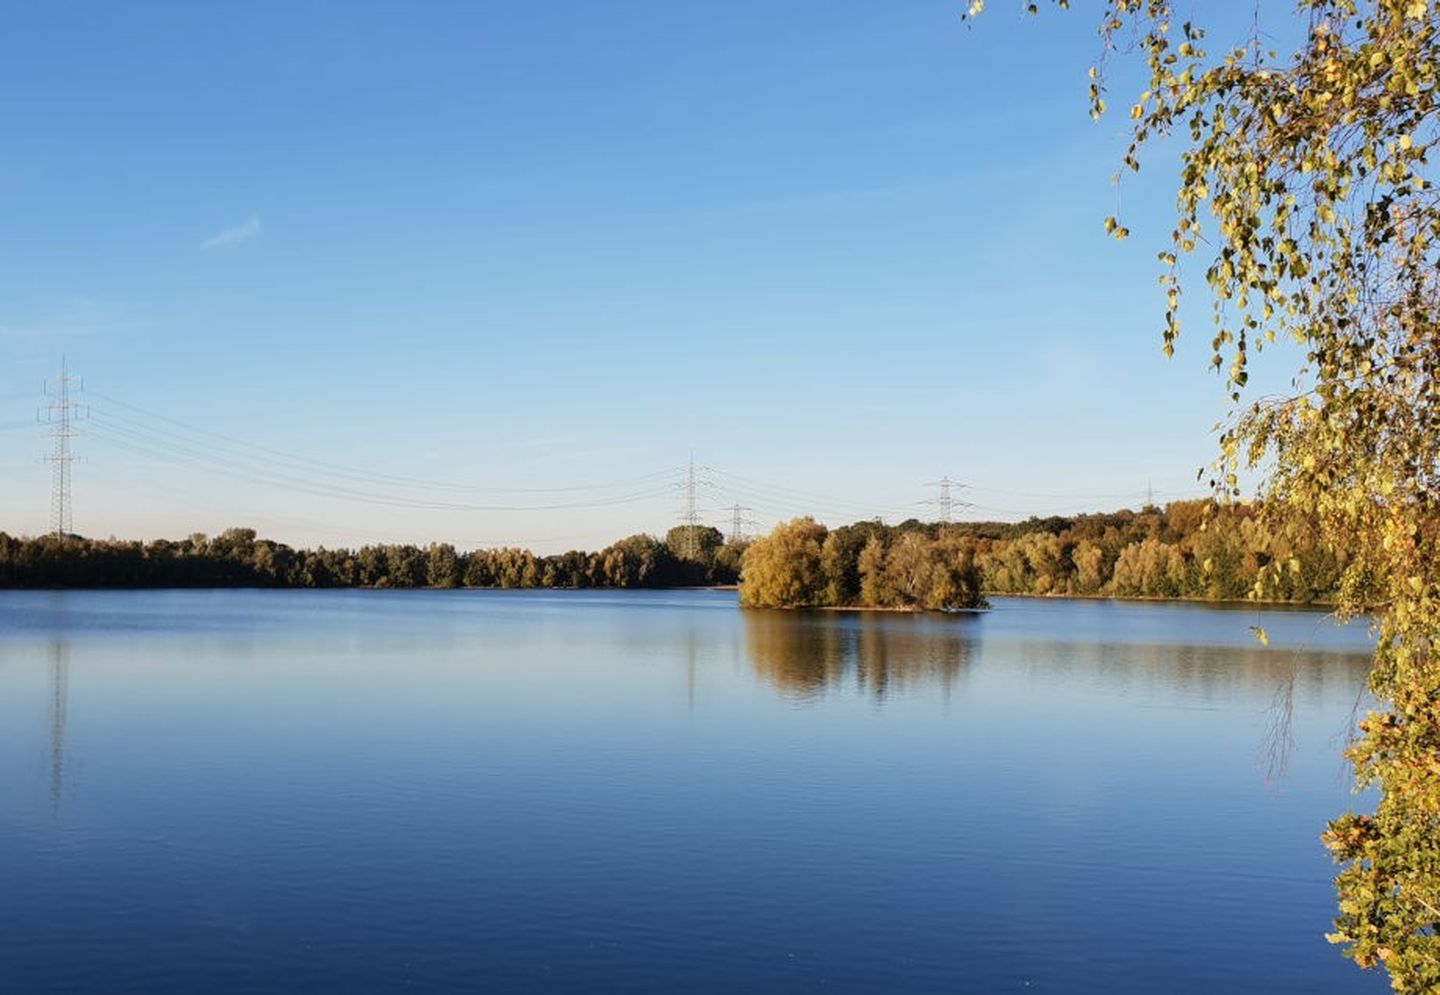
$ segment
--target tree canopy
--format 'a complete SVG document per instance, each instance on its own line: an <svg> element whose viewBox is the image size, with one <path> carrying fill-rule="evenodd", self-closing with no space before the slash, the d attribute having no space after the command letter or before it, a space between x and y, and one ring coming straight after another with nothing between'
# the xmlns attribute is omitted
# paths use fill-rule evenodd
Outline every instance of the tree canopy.
<svg viewBox="0 0 1440 995"><path fill-rule="evenodd" d="M984 604L973 544L948 531L930 532L920 529L888 529L875 523L861 523L831 531L808 517L784 523L750 545L744 557L740 588L741 604L751 607L797 608L806 607L855 607L927 610L945 610L977 607Z"/></svg>
<svg viewBox="0 0 1440 995"><path fill-rule="evenodd" d="M81 587L104 588L188 587L553 588L647 588L736 583L745 543L708 544L696 559L681 559L665 541L643 534L626 537L594 553L576 550L545 556L512 547L461 552L446 543L366 545L356 549L300 549L259 537L253 528L233 528L211 538L199 533L181 540L136 541L46 536L26 539L0 534L0 587Z"/></svg>
<svg viewBox="0 0 1440 995"><path fill-rule="evenodd" d="M999 594L1239 599L1259 591L1268 599L1303 603L1334 600L1345 560L1324 543L1313 524L1294 518L1282 521L1249 505L1183 501L1156 508L1006 522L929 523L911 520L890 527L870 520L829 529L805 518L776 528L747 562L746 603L790 607L819 606L962 607L976 589ZM594 587L638 588L736 583L749 543L718 542L718 531L701 546L698 561L683 557L695 548L673 530L665 540L638 533L593 552L575 550L545 556L515 547L461 551L447 543L367 545L356 549L298 549L258 536L254 529L238 528L210 537L150 541L0 537L0 587L154 587L158 586L575 588Z"/></svg>
<svg viewBox="0 0 1440 995"><path fill-rule="evenodd" d="M1323 540L1313 522L1294 516L1283 518L1247 504L1195 500L1172 502L1165 507L1008 522L932 523L910 520L890 527L870 520L830 529L806 518L782 524L747 550L741 587L742 601L749 606L778 607L840 606L902 608L974 607L977 593L1236 600L1257 596L1273 602L1333 603L1346 560Z"/></svg>

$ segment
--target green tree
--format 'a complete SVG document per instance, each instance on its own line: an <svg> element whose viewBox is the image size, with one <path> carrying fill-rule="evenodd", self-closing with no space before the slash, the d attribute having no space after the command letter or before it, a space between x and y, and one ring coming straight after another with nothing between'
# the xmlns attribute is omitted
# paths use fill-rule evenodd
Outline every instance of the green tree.
<svg viewBox="0 0 1440 995"><path fill-rule="evenodd" d="M675 559L690 559L707 563L713 559L715 553L724 543L724 537L720 530L712 526L704 525L680 525L670 528L665 537L665 544Z"/></svg>
<svg viewBox="0 0 1440 995"><path fill-rule="evenodd" d="M728 541L715 552L711 578L712 583L721 584L735 584L739 581L744 554L749 545L749 540Z"/></svg>
<svg viewBox="0 0 1440 995"><path fill-rule="evenodd" d="M426 572L426 584L431 587L448 588L457 586L462 581L462 565L454 547L449 544L432 543L429 548Z"/></svg>
<svg viewBox="0 0 1440 995"><path fill-rule="evenodd" d="M833 605L847 605L862 600L862 551L870 541L886 532L885 527L876 522L868 521L839 527L829 532L822 550L822 564L826 580L825 603Z"/></svg>
<svg viewBox="0 0 1440 995"><path fill-rule="evenodd" d="M665 583L674 573L674 559L666 545L652 536L640 534L625 538L606 548L600 555L600 581L606 586L625 588L654 586Z"/></svg>

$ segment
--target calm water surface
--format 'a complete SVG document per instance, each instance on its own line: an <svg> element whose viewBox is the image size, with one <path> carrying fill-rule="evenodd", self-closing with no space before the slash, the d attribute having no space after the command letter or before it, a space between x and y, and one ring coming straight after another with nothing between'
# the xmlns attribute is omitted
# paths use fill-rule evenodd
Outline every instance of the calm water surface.
<svg viewBox="0 0 1440 995"><path fill-rule="evenodd" d="M1332 912L1331 867L1316 838L1327 817L1354 803L1339 753L1364 687L1365 634L1311 613L1173 605L999 600L991 614L964 618L739 612L732 593L463 592L0 593L0 991L475 990L1089 992L1382 992L1385 979L1356 970L1323 941ZM1266 626L1272 645L1259 648L1247 628Z"/></svg>

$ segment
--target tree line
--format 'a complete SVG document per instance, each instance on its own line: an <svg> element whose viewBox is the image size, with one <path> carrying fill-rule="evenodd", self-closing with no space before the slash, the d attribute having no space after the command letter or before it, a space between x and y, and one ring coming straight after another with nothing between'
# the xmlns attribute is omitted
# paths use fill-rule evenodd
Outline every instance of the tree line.
<svg viewBox="0 0 1440 995"><path fill-rule="evenodd" d="M953 527L975 543L975 557L989 592L1017 594L1056 594L1235 600L1249 598L1300 603L1325 602L1334 597L1346 564L1345 555L1322 536L1313 522L1299 515L1263 514L1255 505L1194 500L1131 511L1061 518L1033 519L1017 526L971 525Z"/></svg>
<svg viewBox="0 0 1440 995"><path fill-rule="evenodd" d="M258 536L254 529L234 528L212 537L198 533L182 540L134 541L51 535L23 539L0 533L0 587L87 588L237 587L306 588L364 587L369 588L653 588L734 583L738 580L743 543L727 542L715 528L679 526L662 538L642 534L626 537L596 552L574 551L542 556L521 548L480 549L465 553L445 543L368 545L355 549L298 549Z"/></svg>
<svg viewBox="0 0 1440 995"><path fill-rule="evenodd" d="M1110 513L1030 519L1019 523L992 522L941 524L912 520L893 526L867 521L831 530L809 519L795 519L754 543L745 554L741 602L758 607L838 606L931 609L971 608L983 604L982 594L1069 595L1237 600L1252 597L1300 604L1332 600L1346 565L1345 555L1323 540L1315 525L1297 516L1262 516L1254 505L1195 500Z"/></svg>
<svg viewBox="0 0 1440 995"><path fill-rule="evenodd" d="M808 518L787 522L753 543L729 541L709 526L672 528L663 538L638 533L596 551L575 550L546 556L511 547L463 551L445 543L365 545L356 549L299 549L258 537L254 529L234 528L217 535L148 542L47 536L20 539L0 532L0 587L94 587L643 588L740 584L743 604L768 607L853 606L938 610L981 606L984 593L1005 594L1227 599L1254 597L1307 604L1332 598L1346 561L1300 518L1262 517L1251 505L1194 501L1102 514L943 525L912 520L894 526L866 521L831 529Z"/></svg>

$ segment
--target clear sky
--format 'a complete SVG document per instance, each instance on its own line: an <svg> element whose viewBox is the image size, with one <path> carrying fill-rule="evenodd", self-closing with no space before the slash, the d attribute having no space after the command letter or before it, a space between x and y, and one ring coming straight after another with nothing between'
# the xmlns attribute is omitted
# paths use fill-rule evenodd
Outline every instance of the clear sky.
<svg viewBox="0 0 1440 995"><path fill-rule="evenodd" d="M1097 125L1087 117L1086 72L1098 50L1094 9L1027 19L999 0L973 30L959 23L963 0L736 0L718 5L656 0L478 0L468 3L288 3L58 3L12 5L0 46L0 530L29 535L48 529L51 490L39 388L67 353L92 414L75 446L74 529L84 535L173 536L243 524L296 544L441 539L464 545L522 543L546 551L671 527L681 507L678 470L694 450L705 518L723 525L736 501L762 526L809 510L826 521L931 515L939 476L965 481L978 518L1137 505L1151 480L1159 500L1192 494L1224 408L1220 381L1206 373L1209 335L1199 308L1174 362L1160 354L1156 251L1170 226L1169 162L1112 187L1128 124L1123 110ZM1101 228L1119 202L1134 236L1118 245Z"/></svg>

